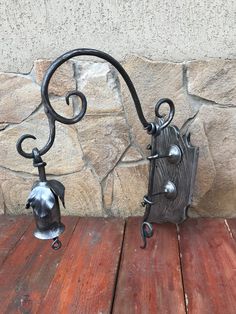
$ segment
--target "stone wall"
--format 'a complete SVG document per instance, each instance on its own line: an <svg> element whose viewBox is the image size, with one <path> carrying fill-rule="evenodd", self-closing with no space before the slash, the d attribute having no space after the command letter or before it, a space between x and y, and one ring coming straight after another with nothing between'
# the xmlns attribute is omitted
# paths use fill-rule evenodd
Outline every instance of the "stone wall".
<svg viewBox="0 0 236 314"><path fill-rule="evenodd" d="M55 74L50 86L51 103L60 114L71 117L78 104L76 98L70 106L65 105L64 95L68 91L76 88L86 95L88 102L88 111L83 120L75 125L67 126L57 123L56 139L53 148L44 157L47 167L48 178L56 178L66 186L66 209L62 209L64 214L107 216L118 216L141 215L144 209L140 205L143 195L147 192L148 168L146 145L150 142L150 136L143 130L136 113L134 105L125 84L118 76L116 71L106 63L92 60L79 60L75 59L62 66ZM176 108L174 123L180 128L188 118L188 124L184 126L190 129L192 136L192 143L200 147L199 163L192 207L189 212L191 216L216 216L232 217L236 215L236 60L213 59L178 63L152 61L141 57L131 56L123 60L123 65L129 74L135 85L143 107L145 115L150 122L154 119L154 105L160 98L167 97L174 101ZM40 83L50 61L41 59L35 61L31 71L28 75L8 73L0 73L0 212L15 214L29 212L25 208L26 199L37 174L32 165L32 161L23 158L17 154L15 146L17 139L23 134L33 134L38 138L37 142L29 140L24 147L30 151L36 145L40 148L46 143L48 136L48 126L40 96Z"/></svg>
<svg viewBox="0 0 236 314"><path fill-rule="evenodd" d="M45 0L41 1L29 0L6 0L1 2L0 9L1 24L0 71L28 72L33 61L40 58L45 57L54 59L64 52L75 48L88 47L99 49L107 52L120 61L130 54L136 54L158 60L179 61L209 58L236 58L235 45L236 32L235 23L235 0L105 0Z"/></svg>

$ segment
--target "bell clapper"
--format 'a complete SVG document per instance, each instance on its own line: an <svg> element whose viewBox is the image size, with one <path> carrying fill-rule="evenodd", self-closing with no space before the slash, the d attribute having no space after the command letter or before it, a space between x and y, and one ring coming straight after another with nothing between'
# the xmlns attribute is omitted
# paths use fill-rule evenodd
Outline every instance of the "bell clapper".
<svg viewBox="0 0 236 314"><path fill-rule="evenodd" d="M62 244L58 237L54 237L56 238L53 238L53 241L51 245L52 249L57 250L59 250L61 248Z"/></svg>

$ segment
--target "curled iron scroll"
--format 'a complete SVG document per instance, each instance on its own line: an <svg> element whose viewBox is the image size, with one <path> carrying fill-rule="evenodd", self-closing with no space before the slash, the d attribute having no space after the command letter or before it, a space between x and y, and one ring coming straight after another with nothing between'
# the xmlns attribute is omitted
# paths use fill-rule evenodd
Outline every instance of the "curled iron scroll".
<svg viewBox="0 0 236 314"><path fill-rule="evenodd" d="M94 56L105 60L114 66L123 78L129 90L135 105L136 111L140 121L148 133L154 135L158 135L162 129L166 127L172 121L174 114L174 106L172 101L168 99L162 99L157 103L155 111L157 116L160 116L159 111L160 107L163 103L167 103L169 106L169 113L166 119L162 125L158 125L154 122L149 122L145 119L139 99L135 88L129 76L120 63L108 54L104 52L93 49L86 48L82 48L69 51L57 58L49 67L44 77L41 87L41 91L42 101L44 105L45 112L48 118L50 132L48 140L44 147L38 150L40 157L49 151L53 144L55 139L55 122L57 121L64 124L73 124L80 121L85 115L87 107L87 103L85 95L79 91L69 91L65 98L67 104L69 104L69 100L71 96L76 96L80 98L81 102L81 108L79 113L72 118L66 118L58 114L53 108L49 99L48 87L51 79L56 70L64 63L70 59L79 56ZM19 154L26 158L33 158L33 153L28 153L23 150L22 145L26 139L32 139L36 140L36 137L30 134L25 134L19 138L16 146Z"/></svg>

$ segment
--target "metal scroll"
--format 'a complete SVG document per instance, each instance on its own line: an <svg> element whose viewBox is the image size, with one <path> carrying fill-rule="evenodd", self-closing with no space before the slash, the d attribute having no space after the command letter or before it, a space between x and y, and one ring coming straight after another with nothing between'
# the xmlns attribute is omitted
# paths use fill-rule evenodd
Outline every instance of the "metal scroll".
<svg viewBox="0 0 236 314"><path fill-rule="evenodd" d="M26 139L37 139L34 135L28 134L22 135L19 139L16 146L19 154L26 158L33 159L34 166L38 167L39 175L39 180L33 186L26 205L33 208L37 230L36 228L35 236L39 238L50 238L54 241L52 245L54 249L60 248L61 244L57 236L64 231L64 226L61 222L60 217L59 199L64 203L64 187L61 183L54 180L46 180L45 168L45 164L40 157L47 153L52 146L54 142L56 134L56 121L65 124L73 124L79 122L85 115L87 108L87 101L85 95L77 90L68 91L65 97L66 104L69 105L71 96L77 96L80 100L81 104L79 112L72 118L66 118L58 114L53 108L50 102L48 90L51 78L57 69L64 63L70 59L79 56L94 56L102 59L113 65L123 78L129 90L135 106L138 117L145 131L152 136L150 162L150 169L148 193L144 198L143 204L146 208L141 230L144 241L146 244L146 238L152 236L152 228L151 223L156 222L164 222L168 221L176 223L185 219L186 215L186 210L190 203L197 161L197 149L191 146L189 140L188 136L182 136L177 128L169 125L174 116L175 110L173 102L167 98L161 99L157 104L155 108L156 118L153 122L149 122L145 119L140 101L135 88L129 76L121 64L107 53L93 49L85 48L68 51L55 60L49 67L42 82L41 90L42 102L48 119L49 131L49 135L47 143L41 148L35 148L30 152L25 151L22 146ZM163 103L169 104L169 112L165 118L161 116L159 112L160 108Z"/></svg>

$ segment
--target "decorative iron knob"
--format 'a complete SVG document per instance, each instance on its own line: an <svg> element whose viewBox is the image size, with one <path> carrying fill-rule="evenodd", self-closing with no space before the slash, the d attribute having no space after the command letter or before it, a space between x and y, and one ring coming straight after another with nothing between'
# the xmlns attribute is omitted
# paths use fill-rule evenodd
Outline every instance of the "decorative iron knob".
<svg viewBox="0 0 236 314"><path fill-rule="evenodd" d="M164 193L166 198L172 200L174 200L175 199L177 195L177 191L176 187L174 183L170 181L169 181L165 184L164 189Z"/></svg>
<svg viewBox="0 0 236 314"><path fill-rule="evenodd" d="M158 153L154 155L148 156L147 159L150 160L165 158L167 158L169 162L173 164L177 164L181 161L182 157L182 154L180 148L176 145L170 145L169 149L167 153L168 154L162 155L158 154Z"/></svg>
<svg viewBox="0 0 236 314"><path fill-rule="evenodd" d="M164 185L162 190L161 191L151 195L151 197L150 197L146 195L143 198L143 202L140 204L144 207L147 205L152 205L156 203L158 201L155 201L152 199L159 195L165 195L166 198L170 200L174 200L176 198L177 194L177 190L175 184L171 181L166 181L168 182Z"/></svg>

